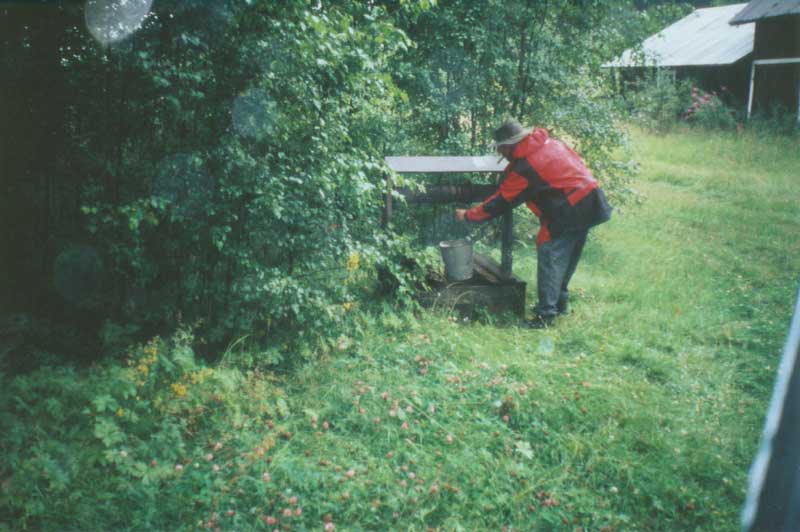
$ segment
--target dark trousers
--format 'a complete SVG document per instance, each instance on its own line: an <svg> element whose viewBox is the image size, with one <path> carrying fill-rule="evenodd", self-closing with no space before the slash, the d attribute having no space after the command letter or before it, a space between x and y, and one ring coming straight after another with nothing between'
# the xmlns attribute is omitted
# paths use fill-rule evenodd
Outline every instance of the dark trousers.
<svg viewBox="0 0 800 532"><path fill-rule="evenodd" d="M534 313L539 316L549 318L566 311L569 299L568 284L578 264L588 233L588 229L566 232L542 244L538 249L537 281L538 303L534 308Z"/></svg>

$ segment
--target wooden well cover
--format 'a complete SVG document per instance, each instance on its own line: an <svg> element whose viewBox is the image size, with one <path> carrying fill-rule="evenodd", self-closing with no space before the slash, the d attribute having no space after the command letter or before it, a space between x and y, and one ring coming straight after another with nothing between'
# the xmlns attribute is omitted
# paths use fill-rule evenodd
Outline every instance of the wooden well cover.
<svg viewBox="0 0 800 532"><path fill-rule="evenodd" d="M393 156L385 157L385 161L390 168L398 173L434 173L467 172L502 172L507 164L506 160L498 155L492 156Z"/></svg>

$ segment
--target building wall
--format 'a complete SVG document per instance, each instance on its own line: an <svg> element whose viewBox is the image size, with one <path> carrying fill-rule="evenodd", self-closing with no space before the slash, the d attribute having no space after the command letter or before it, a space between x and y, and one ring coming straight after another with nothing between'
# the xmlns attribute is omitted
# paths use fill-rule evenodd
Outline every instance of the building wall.
<svg viewBox="0 0 800 532"><path fill-rule="evenodd" d="M748 55L731 65L698 67L677 67L677 79L692 79L697 87L708 92L714 91L721 95L725 103L742 110L746 108L747 97L749 88L749 78L752 56Z"/></svg>
<svg viewBox="0 0 800 532"><path fill-rule="evenodd" d="M755 59L768 59L800 56L800 15L792 15L765 19L757 22L754 39L754 53Z"/></svg>
<svg viewBox="0 0 800 532"><path fill-rule="evenodd" d="M797 113L800 106L800 63L779 65L762 65L756 67L756 74L753 107L754 112L766 112L778 104L790 112ZM783 58L800 58L800 14L766 19L756 22L754 42L754 56L755 60Z"/></svg>

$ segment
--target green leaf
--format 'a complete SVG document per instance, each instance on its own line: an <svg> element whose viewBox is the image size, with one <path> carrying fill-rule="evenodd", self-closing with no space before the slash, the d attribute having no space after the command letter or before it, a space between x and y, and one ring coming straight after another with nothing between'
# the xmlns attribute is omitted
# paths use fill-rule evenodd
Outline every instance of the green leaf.
<svg viewBox="0 0 800 532"><path fill-rule="evenodd" d="M118 407L117 402L112 396L105 394L92 399L92 403L97 413L100 413L108 411L116 411Z"/></svg>
<svg viewBox="0 0 800 532"><path fill-rule="evenodd" d="M101 440L106 447L110 447L119 444L125 440L125 436L124 434L115 423L108 418L102 417L97 419L95 423L94 434L97 438Z"/></svg>
<svg viewBox="0 0 800 532"><path fill-rule="evenodd" d="M515 451L527 459L533 459L534 454L531 446L529 442L523 440L519 440L515 442Z"/></svg>

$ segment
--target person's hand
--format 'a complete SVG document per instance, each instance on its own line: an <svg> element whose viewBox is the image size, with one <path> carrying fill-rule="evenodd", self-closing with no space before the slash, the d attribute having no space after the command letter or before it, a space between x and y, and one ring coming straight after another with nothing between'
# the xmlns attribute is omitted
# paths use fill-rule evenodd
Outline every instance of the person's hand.
<svg viewBox="0 0 800 532"><path fill-rule="evenodd" d="M455 209L455 216L456 220L460 221L464 221L465 219L466 214L467 210L465 209Z"/></svg>

